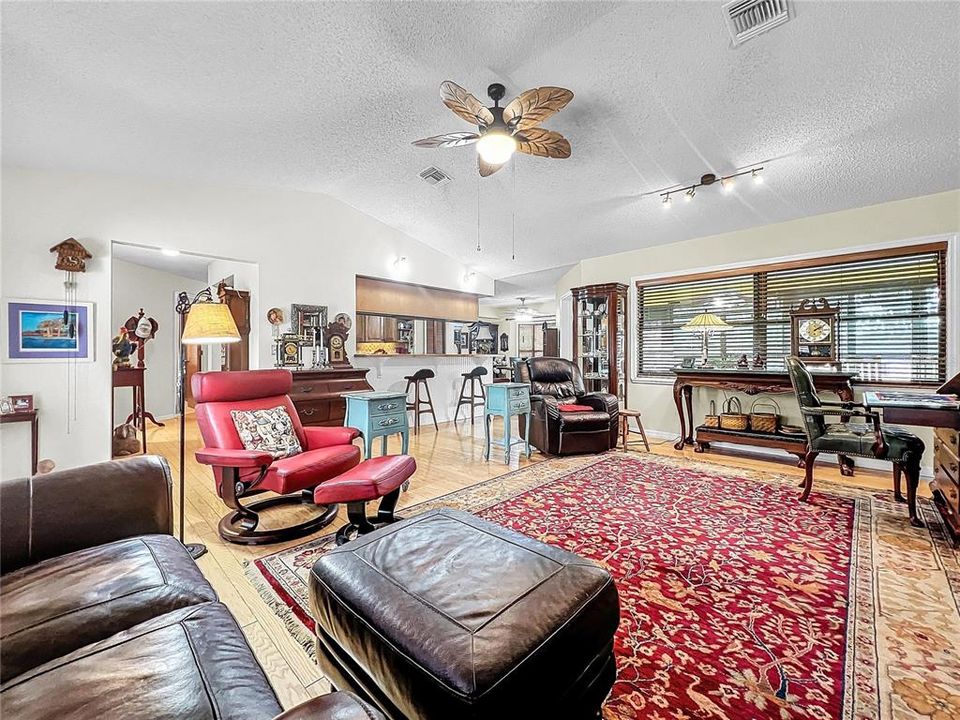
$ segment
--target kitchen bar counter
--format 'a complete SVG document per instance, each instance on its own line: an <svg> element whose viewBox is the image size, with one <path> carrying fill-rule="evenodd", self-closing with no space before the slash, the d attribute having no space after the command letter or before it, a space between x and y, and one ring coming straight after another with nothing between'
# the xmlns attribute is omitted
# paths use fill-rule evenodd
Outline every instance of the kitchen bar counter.
<svg viewBox="0 0 960 720"><path fill-rule="evenodd" d="M476 353L472 354L453 354L449 353L437 354L396 353L354 353L351 357L376 358L405 358L428 357L435 357L442 358L446 357L453 358L489 358L496 357L503 353L485 354L480 354Z"/></svg>
<svg viewBox="0 0 960 720"><path fill-rule="evenodd" d="M438 422L453 420L462 380L462 375L478 366L485 367L489 373L482 378L485 385L493 382L492 368L494 355L443 354L425 355L406 354L386 355L354 355L357 362L368 367L367 381L377 390L405 391L406 385L405 377L421 369L431 369L437 376L428 381ZM432 433L432 422L421 426L421 432L425 432L428 427ZM477 409L477 417L482 419L482 404ZM467 414L461 408L460 420Z"/></svg>

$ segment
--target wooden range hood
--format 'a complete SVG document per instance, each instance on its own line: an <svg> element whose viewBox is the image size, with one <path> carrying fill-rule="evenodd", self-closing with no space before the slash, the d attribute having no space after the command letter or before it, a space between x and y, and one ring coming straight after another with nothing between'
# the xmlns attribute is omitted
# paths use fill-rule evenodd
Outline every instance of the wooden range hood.
<svg viewBox="0 0 960 720"><path fill-rule="evenodd" d="M479 316L478 301L479 296L475 294L358 275L356 279L356 312L360 313L469 322L476 322Z"/></svg>

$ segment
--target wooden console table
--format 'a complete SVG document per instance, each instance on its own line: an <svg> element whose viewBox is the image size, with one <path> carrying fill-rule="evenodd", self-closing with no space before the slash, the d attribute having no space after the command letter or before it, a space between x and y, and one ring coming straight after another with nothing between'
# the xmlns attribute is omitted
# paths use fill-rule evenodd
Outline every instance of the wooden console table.
<svg viewBox="0 0 960 720"><path fill-rule="evenodd" d="M704 387L741 392L748 395L794 393L787 371L768 370L694 368L674 368L673 372L676 376L673 392L680 424L680 440L673 446L680 451L687 445L696 445L695 452L706 452L711 441L779 448L799 457L798 465L802 467L807 442L806 437L773 433L762 433L747 431L733 431L716 428L695 427L693 419L692 394L693 387ZM812 372L817 390L835 393L843 402L852 402L854 397L851 381L856 377L856 373L842 372ZM840 472L846 476L852 475L854 470L853 460L846 456L840 456Z"/></svg>
<svg viewBox="0 0 960 720"><path fill-rule="evenodd" d="M36 410L22 411L0 415L0 424L20 422L30 422L31 426L31 474L36 476L38 468L38 439L39 435L38 420L38 415Z"/></svg>

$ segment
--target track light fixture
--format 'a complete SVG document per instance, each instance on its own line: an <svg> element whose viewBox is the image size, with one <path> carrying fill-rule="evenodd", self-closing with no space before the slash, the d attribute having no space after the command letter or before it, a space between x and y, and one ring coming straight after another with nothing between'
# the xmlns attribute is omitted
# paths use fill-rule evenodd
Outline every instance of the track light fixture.
<svg viewBox="0 0 960 720"><path fill-rule="evenodd" d="M756 185L762 184L765 180L761 174L764 168L760 166L719 177L712 173L704 174L697 183L667 190L659 190L642 194L647 195L659 194L662 199L663 209L668 210L672 205L672 194L683 193L685 202L690 202L696 195L697 188L708 187L719 182L724 193L730 193L733 189L736 178L749 174Z"/></svg>

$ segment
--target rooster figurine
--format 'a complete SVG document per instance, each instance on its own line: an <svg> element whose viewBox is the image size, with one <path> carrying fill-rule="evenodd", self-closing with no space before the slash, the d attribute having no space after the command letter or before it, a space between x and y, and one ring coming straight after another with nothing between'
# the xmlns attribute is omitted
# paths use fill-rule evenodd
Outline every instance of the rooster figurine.
<svg viewBox="0 0 960 720"><path fill-rule="evenodd" d="M135 347L128 338L128 332L126 328L121 326L117 335L113 338L112 345L112 350L114 357L113 364L114 368L125 367L130 367L130 357Z"/></svg>

